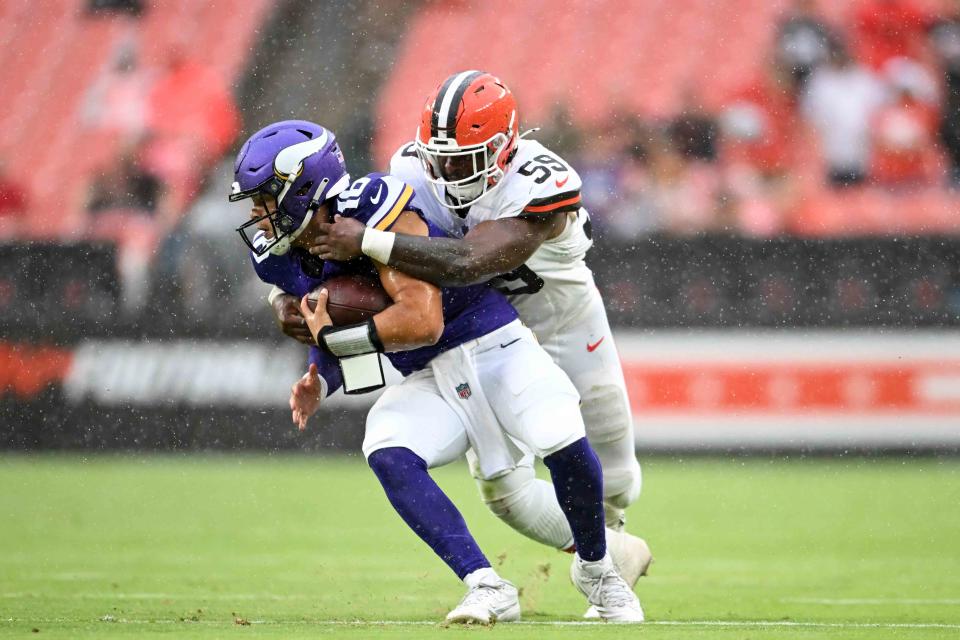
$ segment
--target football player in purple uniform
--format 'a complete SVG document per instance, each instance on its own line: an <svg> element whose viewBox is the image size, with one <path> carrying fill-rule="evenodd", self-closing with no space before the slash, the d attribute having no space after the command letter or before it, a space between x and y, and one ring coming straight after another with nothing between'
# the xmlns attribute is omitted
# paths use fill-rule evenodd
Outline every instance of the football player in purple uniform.
<svg viewBox="0 0 960 640"><path fill-rule="evenodd" d="M269 126L250 137L237 156L231 200L254 199L249 220L238 228L250 249L258 277L288 294L304 298L302 310L315 345L310 347L309 370L293 389L290 400L293 418L302 428L324 397L343 385L355 391L383 385L378 356L383 352L406 378L385 391L367 415L363 452L398 514L469 587L466 596L447 616L447 621L486 623L519 619L520 613L516 587L498 576L470 534L461 515L428 474L428 469L454 461L472 447L482 476L490 480L511 471L523 454L514 441L537 454L549 468L556 494L576 546L577 586L608 621L640 622L644 618L639 602L616 568L605 544L601 465L586 439L575 387L538 344L502 294L484 284L443 290L365 257L347 262L323 261L306 250L315 243L319 225L340 216L384 232L392 230L416 236L447 235L412 206L413 188L392 176L374 173L352 182L332 132L306 121L283 121ZM305 296L333 276L355 274L377 277L393 303L367 321L349 326L331 326L322 291L315 312L307 309Z"/></svg>

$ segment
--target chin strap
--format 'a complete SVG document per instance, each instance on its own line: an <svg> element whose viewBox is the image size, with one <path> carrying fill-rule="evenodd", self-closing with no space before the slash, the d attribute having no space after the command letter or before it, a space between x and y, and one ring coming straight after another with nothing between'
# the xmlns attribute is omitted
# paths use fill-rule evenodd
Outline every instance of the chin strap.
<svg viewBox="0 0 960 640"><path fill-rule="evenodd" d="M313 208L308 208L304 219L297 229L281 238L270 248L269 252L274 255L284 255L290 250L292 243L303 231L313 218L315 211Z"/></svg>
<svg viewBox="0 0 960 640"><path fill-rule="evenodd" d="M306 229L322 202L320 198L326 185L330 182L329 178L325 177L319 183L307 208L305 217L297 229L283 237L269 251L275 255L285 255L289 250L293 241ZM288 181L282 192L277 205L279 210L281 200L286 194L292 184L293 184L288 177Z"/></svg>

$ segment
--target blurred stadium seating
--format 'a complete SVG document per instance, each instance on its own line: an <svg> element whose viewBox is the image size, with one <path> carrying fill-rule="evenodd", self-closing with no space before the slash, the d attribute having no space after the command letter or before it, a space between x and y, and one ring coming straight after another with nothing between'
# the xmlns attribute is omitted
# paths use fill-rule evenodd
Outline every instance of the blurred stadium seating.
<svg viewBox="0 0 960 640"><path fill-rule="evenodd" d="M83 0L38 3L27 0L8 0L0 4L0 62L9 70L5 83L5 99L0 102L0 157L14 160L17 175L26 182L30 203L29 224L24 226L24 233L30 236L70 238L83 227L82 196L93 171L118 156L120 140L115 134L78 126L85 95L110 64L112 55L133 30L144 62L157 66L174 46L183 47L188 54L202 58L219 76L232 84L246 65L255 29L271 2L267 0L236 0L215 4L176 0L157 4L140 19L86 15Z"/></svg>
<svg viewBox="0 0 960 640"><path fill-rule="evenodd" d="M377 105L377 136L373 152L378 165L384 165L395 150L415 134L415 120L411 118L439 79L464 66L493 70L507 81L520 100L522 126L549 126L559 105L587 143L611 121L628 137L623 117L627 113L649 122L665 122L685 109L688 95L709 112L717 113L732 94L770 65L777 22L792 3L788 0L734 0L719 3L712 0L639 0L627 3L605 0L564 3L536 0L522 3L427 2L412 19L392 72L386 79ZM796 147L793 177L800 185L799 197L779 231L809 237L874 234L953 233L960 231L960 198L939 186L891 193L889 189L870 187L847 194L828 189L818 177L821 170L809 130L791 142ZM824 19L856 42L854 11L861 2L847 0L816 4ZM934 15L946 10L949 3L933 0L914 3Z"/></svg>

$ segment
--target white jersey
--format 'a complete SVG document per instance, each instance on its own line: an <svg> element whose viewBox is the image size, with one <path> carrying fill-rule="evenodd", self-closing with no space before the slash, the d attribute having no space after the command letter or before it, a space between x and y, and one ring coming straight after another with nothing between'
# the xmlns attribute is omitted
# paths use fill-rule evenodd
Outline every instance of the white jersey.
<svg viewBox="0 0 960 640"><path fill-rule="evenodd" d="M483 221L505 218L567 212L567 225L558 236L546 241L537 249L524 266L497 279L497 287L507 294L525 324L544 342L580 319L592 298L597 295L592 275L583 258L592 245L590 219L580 200L581 179L573 168L537 141L520 139L517 152L501 182L492 192L470 207L463 217L440 203L432 184L428 182L413 143L402 146L391 159L390 173L415 188L412 204L423 212L428 219L455 237L462 237L469 229Z"/></svg>
<svg viewBox="0 0 960 640"><path fill-rule="evenodd" d="M623 509L638 498L642 484L640 467L636 458L632 417L622 370L602 300L583 258L592 244L589 214L580 206L581 178L568 164L534 140L521 140L507 172L494 191L469 208L464 218L440 203L426 177L413 143L405 145L391 159L390 173L415 188L412 204L421 210L429 220L457 238L482 221L567 211L567 227L555 238L545 241L522 267L498 279L501 290L508 294L524 323L532 330L543 348L570 379L580 396L580 408L588 438L604 469L604 496L609 524L619 522ZM489 478L474 456L467 456L476 478ZM519 464L532 469L533 455L527 455ZM531 372L532 380L544 374Z"/></svg>

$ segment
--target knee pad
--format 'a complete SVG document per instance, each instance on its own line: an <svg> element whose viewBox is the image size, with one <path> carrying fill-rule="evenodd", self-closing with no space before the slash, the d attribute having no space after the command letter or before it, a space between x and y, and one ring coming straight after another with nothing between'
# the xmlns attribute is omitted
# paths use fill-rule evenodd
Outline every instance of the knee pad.
<svg viewBox="0 0 960 640"><path fill-rule="evenodd" d="M477 483L483 501L493 513L499 517L508 512L511 506L522 499L524 492L528 489L528 485L535 480L535 473L533 467L519 466L509 472L496 478L489 480L477 478Z"/></svg>
<svg viewBox="0 0 960 640"><path fill-rule="evenodd" d="M590 386L582 396L580 408L585 425L588 440L594 446L622 438L627 437L633 442L633 429L632 418L625 390L620 386L613 384L598 384Z"/></svg>
<svg viewBox="0 0 960 640"><path fill-rule="evenodd" d="M604 500L607 505L622 509L636 501L640 494L642 486L641 469L636 457L635 442L632 419L626 394L623 388L615 384L598 384L590 387L584 396L581 408L589 441L601 461L604 478Z"/></svg>
<svg viewBox="0 0 960 640"><path fill-rule="evenodd" d="M536 478L533 466L518 466L508 473L491 480L476 478L483 501L495 516L519 533L539 543L558 549L566 549L572 546L573 538L569 525L557 501L556 495L551 484Z"/></svg>

